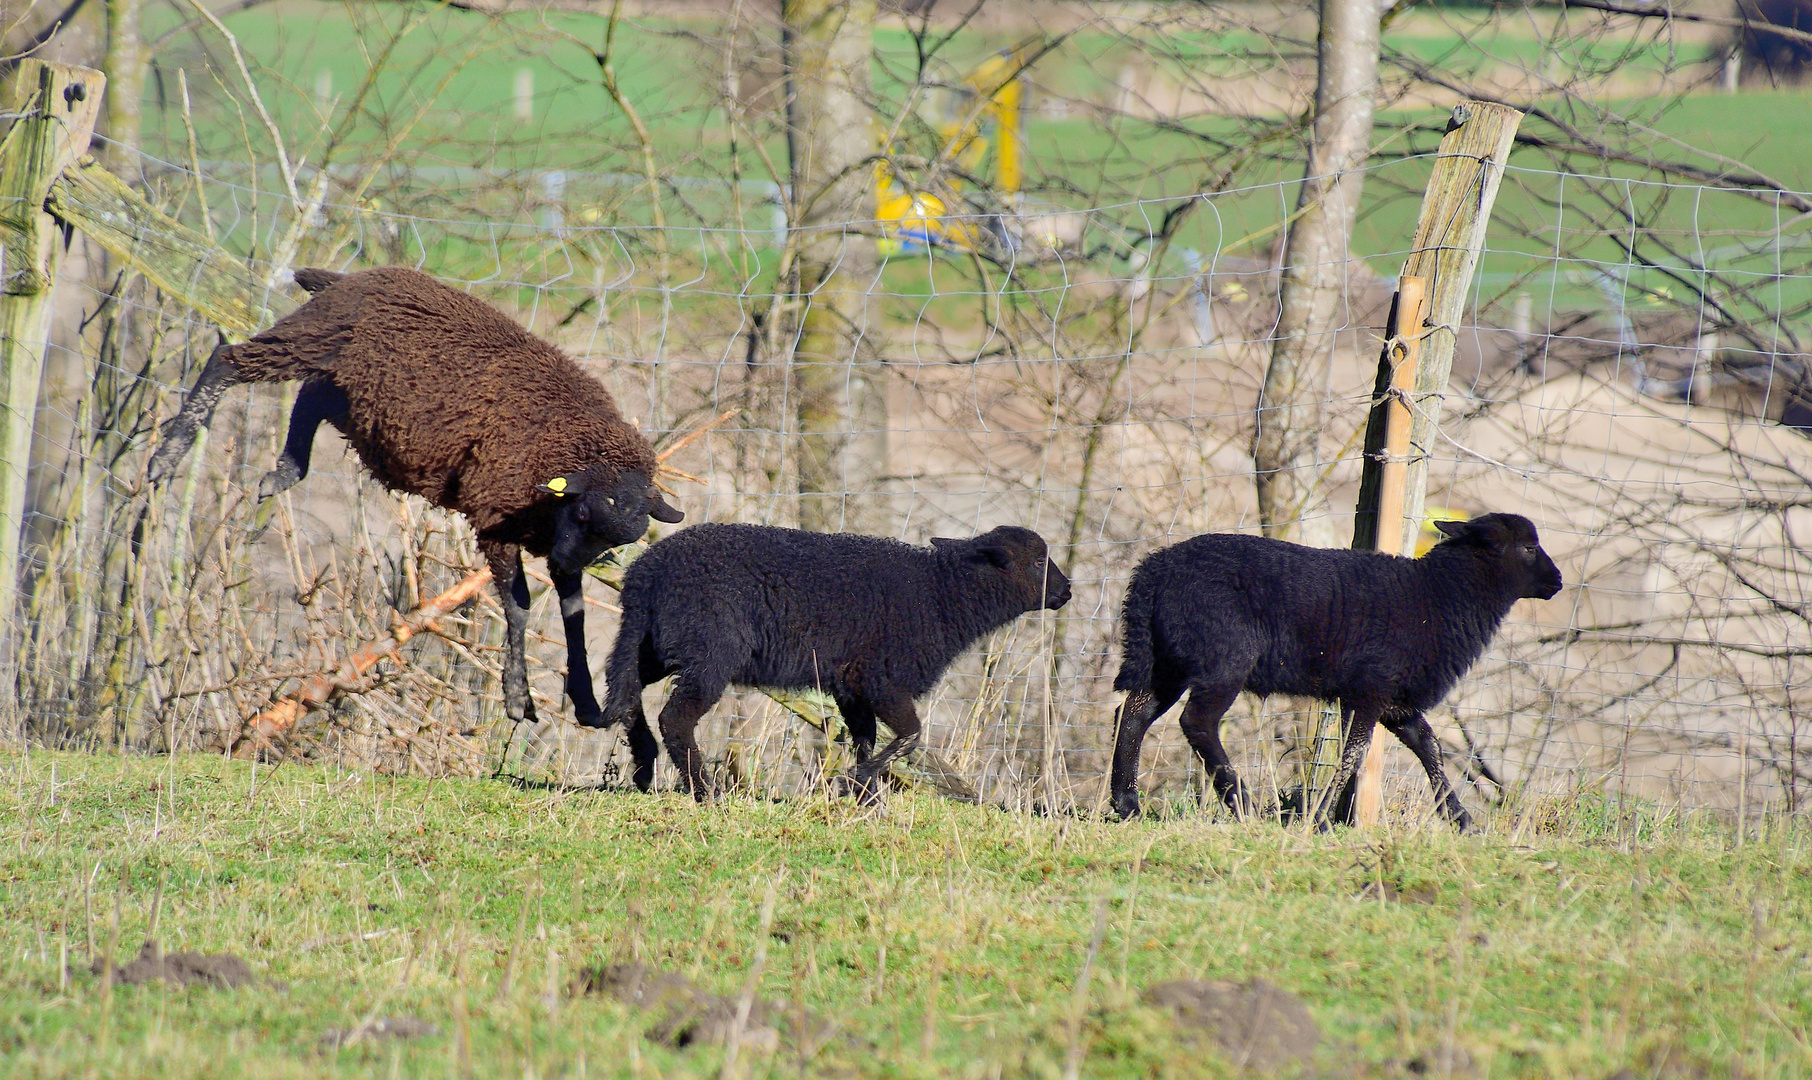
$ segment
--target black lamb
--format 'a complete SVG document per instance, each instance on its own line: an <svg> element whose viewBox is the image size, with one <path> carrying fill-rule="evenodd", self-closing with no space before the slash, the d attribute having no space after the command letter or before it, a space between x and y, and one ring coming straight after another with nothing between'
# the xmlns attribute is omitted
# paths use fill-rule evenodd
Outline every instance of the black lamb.
<svg viewBox="0 0 1812 1080"><path fill-rule="evenodd" d="M659 722L667 753L696 799L708 799L711 789L694 735L696 724L730 686L823 690L835 700L850 731L856 757L854 787L865 801L879 793L876 779L892 761L916 746L921 728L913 700L929 692L952 661L980 637L1026 612L1059 608L1071 598L1068 578L1049 560L1044 539L1025 528L1001 527L969 540L934 539L929 549L875 537L734 524L703 524L657 542L629 566L621 595L622 622L606 671L607 693L601 724L626 723L634 760L634 781L644 791L652 784L656 747L642 706L643 687L676 674ZM896 736L879 754L872 754L879 720Z"/></svg>
<svg viewBox="0 0 1812 1080"><path fill-rule="evenodd" d="M1111 782L1114 807L1124 819L1140 812L1136 788L1140 746L1152 722L1189 691L1181 722L1185 736L1204 762L1216 792L1237 815L1244 807L1241 785L1219 738L1219 721L1240 692L1293 694L1340 702L1349 735L1331 790L1339 793L1331 812L1335 820L1349 819L1356 768L1379 720L1416 755L1428 775L1440 812L1462 830L1470 820L1445 778L1440 746L1425 718L1483 652L1518 598L1551 599L1563 582L1528 518L1493 513L1469 521L1436 523L1446 538L1421 559L1342 549L1318 549L1250 535L1203 535L1151 554L1135 570L1123 608L1123 662L1114 687L1127 694L1118 718Z"/></svg>

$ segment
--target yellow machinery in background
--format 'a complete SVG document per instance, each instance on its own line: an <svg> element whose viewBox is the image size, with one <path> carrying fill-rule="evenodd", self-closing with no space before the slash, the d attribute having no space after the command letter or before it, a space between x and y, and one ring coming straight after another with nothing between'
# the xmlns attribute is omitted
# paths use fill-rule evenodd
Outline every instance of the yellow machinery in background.
<svg viewBox="0 0 1812 1080"><path fill-rule="evenodd" d="M961 189L963 181L950 173L974 176L991 149L995 158L995 188L1010 204L1021 187L1023 146L1022 107L1025 100L1027 49L998 52L976 67L963 79L964 90L936 126L944 143L936 160L951 172L942 172L940 187L949 195ZM966 252L981 251L986 243L988 231L974 213L954 212L945 198L927 190L912 190L900 182L888 162L882 161L875 166L876 210L881 232L877 250L883 257L923 253L935 245Z"/></svg>
<svg viewBox="0 0 1812 1080"><path fill-rule="evenodd" d="M1444 536L1436 527L1436 521L1468 521L1471 515L1466 511L1450 507L1438 506L1426 506L1425 515L1417 534L1415 554L1418 558L1428 553Z"/></svg>

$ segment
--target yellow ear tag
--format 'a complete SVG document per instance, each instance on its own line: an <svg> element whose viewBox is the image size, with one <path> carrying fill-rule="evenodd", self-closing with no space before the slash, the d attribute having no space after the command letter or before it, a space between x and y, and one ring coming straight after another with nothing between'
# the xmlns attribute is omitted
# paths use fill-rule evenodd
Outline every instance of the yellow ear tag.
<svg viewBox="0 0 1812 1080"><path fill-rule="evenodd" d="M546 483L546 487L551 491L557 494L563 494L567 486L567 481L565 477L556 477Z"/></svg>

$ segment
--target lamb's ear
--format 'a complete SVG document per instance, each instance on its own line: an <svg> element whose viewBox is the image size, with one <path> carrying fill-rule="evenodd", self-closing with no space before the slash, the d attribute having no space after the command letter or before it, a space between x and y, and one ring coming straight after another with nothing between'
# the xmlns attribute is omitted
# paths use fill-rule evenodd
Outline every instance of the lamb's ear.
<svg viewBox="0 0 1812 1080"><path fill-rule="evenodd" d="M1433 522L1434 527L1447 537L1454 538L1460 537L1470 531L1470 523L1465 520L1456 520L1438 519Z"/></svg>
<svg viewBox="0 0 1812 1080"><path fill-rule="evenodd" d="M978 547L972 551L970 557L978 563L985 563L1000 568L1008 568L1013 564L1012 552L1002 545L989 543Z"/></svg>
<svg viewBox="0 0 1812 1080"><path fill-rule="evenodd" d="M583 494L586 490L586 474L582 472L556 477L536 485L537 490L562 496L575 496Z"/></svg>

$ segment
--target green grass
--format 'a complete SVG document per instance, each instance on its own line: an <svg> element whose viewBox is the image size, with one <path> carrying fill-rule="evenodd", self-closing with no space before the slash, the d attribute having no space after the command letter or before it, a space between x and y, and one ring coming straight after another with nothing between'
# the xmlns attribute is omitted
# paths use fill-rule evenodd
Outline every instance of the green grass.
<svg viewBox="0 0 1812 1080"><path fill-rule="evenodd" d="M1479 1076L1601 1077L1665 1049L1682 1052L1717 1076L1812 1076L1811 891L1804 824L1780 823L1744 844L1714 825L1616 815L1592 806L1491 821L1482 836L1403 826L1385 835L1322 834L1194 816L1126 825L1045 819L897 794L885 819L866 816L848 802L757 802L734 797L703 809L674 794L528 792L490 781L401 779L289 766L253 768L215 758L156 759L13 753L0 782L0 1075L237 1076L442 1075L456 1073L463 1029L472 1076L716 1076L721 1049L668 1049L643 1037L644 1018L596 995L545 1002L550 951L563 981L579 966L639 953L720 993L735 994L751 973L763 894L777 895L759 993L841 1021L849 1034L802 1063L792 1049L747 1060L748 1075L1057 1076L1071 1043L1075 987L1101 904L1106 920L1080 1026L1084 1076L1232 1076L1227 1063L1173 1032L1167 1017L1140 1003L1142 989L1175 978L1266 978L1304 1000L1324 1030L1324 1066L1338 1075L1390 1075L1451 1039L1470 1054ZM86 972L87 939L117 940L120 955L136 953L160 889L159 935L167 951L236 952L284 989L112 987ZM323 1051L319 1036L373 1014L416 1014L443 1029L435 1038ZM1358 896L1378 879L1416 901ZM520 926L512 989L499 988ZM933 1056L922 1057L929 1013Z"/></svg>

